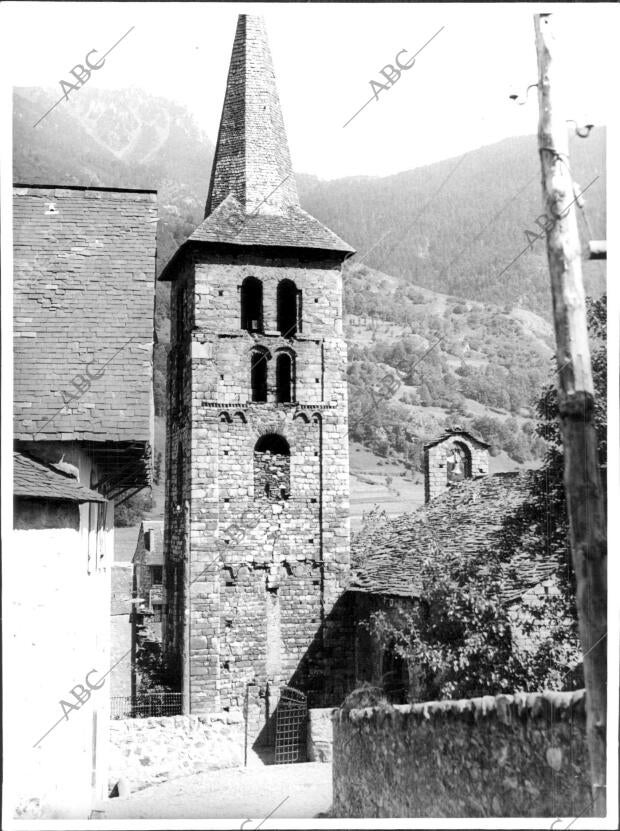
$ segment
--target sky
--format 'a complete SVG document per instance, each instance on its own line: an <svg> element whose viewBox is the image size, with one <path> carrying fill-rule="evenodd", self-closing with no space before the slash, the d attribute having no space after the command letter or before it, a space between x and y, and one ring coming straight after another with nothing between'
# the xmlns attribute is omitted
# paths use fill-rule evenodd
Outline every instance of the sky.
<svg viewBox="0 0 620 831"><path fill-rule="evenodd" d="M95 48L100 56L129 31L87 83L104 89L137 88L185 105L213 141L217 133L237 15L244 12L265 16L295 170L328 179L356 175L383 176L449 158L510 136L537 132L537 104L535 88L523 107L509 100L510 93L524 94L537 77L533 13L551 9L565 65L566 116L583 123L608 124L618 97L611 82L618 77L617 54L619 11L617 4L441 4L83 3L8 3L0 5L3 77L10 86L42 86L62 93L60 79L70 80L70 70ZM373 96L370 80L386 83L380 71L400 54L403 64L434 35L410 69L404 70L394 85ZM349 124L345 124L368 100L373 99Z"/></svg>

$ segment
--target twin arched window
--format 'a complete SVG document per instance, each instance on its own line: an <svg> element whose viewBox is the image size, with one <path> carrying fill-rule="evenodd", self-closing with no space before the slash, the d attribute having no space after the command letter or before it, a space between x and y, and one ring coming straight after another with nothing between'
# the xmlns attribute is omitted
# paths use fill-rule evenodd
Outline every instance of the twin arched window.
<svg viewBox="0 0 620 831"><path fill-rule="evenodd" d="M283 337L294 337L302 331L302 294L291 279L283 279L278 283L276 300L277 310L277 329ZM241 321L241 328L247 331L260 333L264 331L263 308L263 284L257 277L249 276L244 279L240 289Z"/></svg>
<svg viewBox="0 0 620 831"><path fill-rule="evenodd" d="M290 403L295 401L295 357L293 353L281 350L276 353L275 364L275 402L280 403ZM252 350L250 367L251 381L251 401L256 402L266 402L268 390L268 374L271 357L269 350L261 346L257 346Z"/></svg>

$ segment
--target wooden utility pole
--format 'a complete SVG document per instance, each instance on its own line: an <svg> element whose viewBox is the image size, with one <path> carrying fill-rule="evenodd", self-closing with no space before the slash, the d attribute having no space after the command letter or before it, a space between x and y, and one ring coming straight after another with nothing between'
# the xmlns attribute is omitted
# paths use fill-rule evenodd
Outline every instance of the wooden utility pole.
<svg viewBox="0 0 620 831"><path fill-rule="evenodd" d="M586 689L587 735L592 783L593 815L602 816L606 813L606 786L607 578L606 511L598 461L597 438L594 421L594 392L590 355L573 182L569 167L566 113L556 107L552 96L562 88L554 59L555 43L552 32L552 14L534 15L538 61L539 139L544 207L547 218L546 230L556 341L560 422L564 451L564 479L570 527L570 539L576 582L577 604Z"/></svg>

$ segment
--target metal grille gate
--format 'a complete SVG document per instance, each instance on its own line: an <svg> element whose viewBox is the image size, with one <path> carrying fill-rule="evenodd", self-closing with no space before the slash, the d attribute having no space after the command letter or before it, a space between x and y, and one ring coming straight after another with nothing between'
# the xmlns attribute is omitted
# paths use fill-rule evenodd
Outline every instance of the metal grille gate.
<svg viewBox="0 0 620 831"><path fill-rule="evenodd" d="M293 688L285 686L281 688L279 701L276 712L275 764L283 764L301 762L306 762L307 700L305 694Z"/></svg>

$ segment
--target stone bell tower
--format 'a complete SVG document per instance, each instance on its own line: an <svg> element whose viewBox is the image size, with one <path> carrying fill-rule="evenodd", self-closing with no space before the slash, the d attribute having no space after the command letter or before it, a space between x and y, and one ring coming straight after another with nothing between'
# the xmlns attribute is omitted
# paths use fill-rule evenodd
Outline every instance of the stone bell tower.
<svg viewBox="0 0 620 831"><path fill-rule="evenodd" d="M186 711L197 713L236 708L255 709L256 735L269 723L281 685L291 685L307 693L311 703L338 703L354 674L347 642L349 620L343 595L349 568L349 517L346 350L342 329L342 263L354 250L300 207L264 24L259 17L241 15L238 19L204 221L174 255L159 279L171 281L171 348L168 370L167 474L165 546L168 611L164 638L168 656L178 658Z"/></svg>

